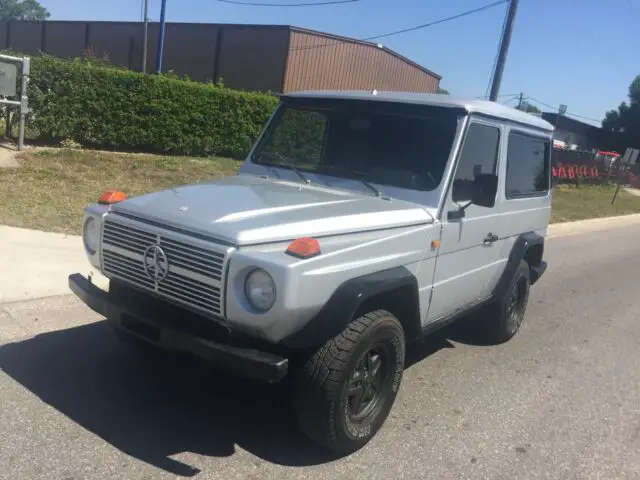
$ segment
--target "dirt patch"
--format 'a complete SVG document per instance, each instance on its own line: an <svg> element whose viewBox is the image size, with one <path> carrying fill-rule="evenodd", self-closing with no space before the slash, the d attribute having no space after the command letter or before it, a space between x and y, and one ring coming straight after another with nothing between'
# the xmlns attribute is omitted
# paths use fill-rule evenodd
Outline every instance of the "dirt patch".
<svg viewBox="0 0 640 480"><path fill-rule="evenodd" d="M19 162L17 156L22 152L19 152L10 146L6 146L0 143L0 168L19 167Z"/></svg>

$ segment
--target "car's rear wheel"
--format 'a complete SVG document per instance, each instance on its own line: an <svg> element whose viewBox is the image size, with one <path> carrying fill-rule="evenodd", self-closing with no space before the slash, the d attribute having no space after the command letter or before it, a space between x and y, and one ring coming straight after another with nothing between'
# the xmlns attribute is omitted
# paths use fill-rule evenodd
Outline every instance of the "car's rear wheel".
<svg viewBox="0 0 640 480"><path fill-rule="evenodd" d="M299 426L303 432L320 446L340 454L346 454L359 449L372 439L385 421L394 403L403 374L405 355L405 339L401 323L389 312L378 310L359 317L350 323L341 334L330 340L314 353L300 370L296 372L294 382L294 407Z"/></svg>
<svg viewBox="0 0 640 480"><path fill-rule="evenodd" d="M530 287L530 279L529 266L526 261L522 260L511 279L505 293L502 298L497 300L486 308L481 314L483 320L482 325L482 333L486 340L491 343L503 343L509 340L519 331L524 319L528 302Z"/></svg>

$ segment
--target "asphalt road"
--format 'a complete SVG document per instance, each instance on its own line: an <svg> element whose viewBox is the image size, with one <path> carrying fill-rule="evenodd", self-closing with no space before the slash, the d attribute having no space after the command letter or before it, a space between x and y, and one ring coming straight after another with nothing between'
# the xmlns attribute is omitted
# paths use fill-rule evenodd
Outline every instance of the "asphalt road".
<svg viewBox="0 0 640 480"><path fill-rule="evenodd" d="M263 386L230 379L191 362L143 356L117 343L103 322L71 298L66 297L0 306L0 451L0 479L133 479L191 477L211 479L347 479L351 478L384 479L640 479L640 257L638 253L639 225L620 229L550 239L546 254L551 269L533 290L524 327L512 341L502 346L479 346L454 327L432 337L424 348L412 353L413 364L405 371L401 393L386 425L366 448L346 458L331 458L315 449L297 432L290 417L286 386Z"/></svg>

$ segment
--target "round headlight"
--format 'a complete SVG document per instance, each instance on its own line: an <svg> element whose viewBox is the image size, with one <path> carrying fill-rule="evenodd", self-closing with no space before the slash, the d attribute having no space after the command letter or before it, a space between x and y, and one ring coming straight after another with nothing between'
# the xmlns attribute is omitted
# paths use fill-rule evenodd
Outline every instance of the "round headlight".
<svg viewBox="0 0 640 480"><path fill-rule="evenodd" d="M94 255L97 251L99 239L99 226L97 221L93 217L89 217L84 226L83 237L84 244L85 248L90 255Z"/></svg>
<svg viewBox="0 0 640 480"><path fill-rule="evenodd" d="M276 289L275 284L271 276L266 271L258 269L249 274L245 282L245 294L250 304L257 310L264 312L269 310L274 304L276 297Z"/></svg>

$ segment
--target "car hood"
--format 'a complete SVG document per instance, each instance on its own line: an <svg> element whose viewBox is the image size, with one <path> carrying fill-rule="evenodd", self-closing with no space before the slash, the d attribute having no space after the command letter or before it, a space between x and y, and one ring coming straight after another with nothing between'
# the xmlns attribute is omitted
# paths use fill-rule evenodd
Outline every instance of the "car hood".
<svg viewBox="0 0 640 480"><path fill-rule="evenodd" d="M308 236L323 236L431 223L434 217L424 208L413 203L393 199L389 200L374 196L340 189L330 189L315 185L271 180L250 175L236 175L207 183L185 186L131 198L112 206L112 211L211 237L236 245L244 245L282 241Z"/></svg>

